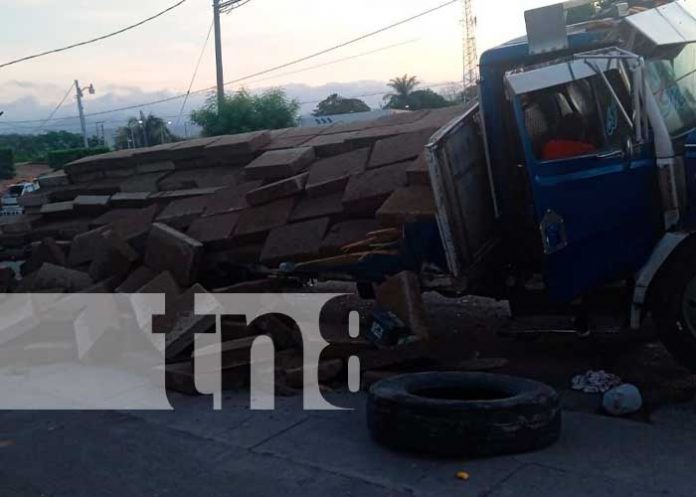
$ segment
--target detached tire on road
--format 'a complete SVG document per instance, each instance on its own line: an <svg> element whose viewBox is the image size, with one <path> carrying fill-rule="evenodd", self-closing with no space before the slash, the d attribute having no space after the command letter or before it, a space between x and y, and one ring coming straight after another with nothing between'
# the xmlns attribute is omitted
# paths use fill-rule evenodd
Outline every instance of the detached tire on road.
<svg viewBox="0 0 696 497"><path fill-rule="evenodd" d="M561 426L561 414L558 395L551 387L532 380L485 373L423 373L395 377L378 382L370 390L367 409L368 426L372 436L377 442L394 449L441 456L490 456L526 452L544 448L554 443L559 437Z"/></svg>

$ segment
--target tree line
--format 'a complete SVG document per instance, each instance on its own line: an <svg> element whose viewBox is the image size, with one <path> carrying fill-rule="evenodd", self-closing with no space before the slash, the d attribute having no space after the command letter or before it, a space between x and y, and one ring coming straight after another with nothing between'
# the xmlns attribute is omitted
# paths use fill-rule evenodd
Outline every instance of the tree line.
<svg viewBox="0 0 696 497"><path fill-rule="evenodd" d="M282 89L272 89L260 94L253 94L243 89L238 92L226 96L219 110L216 96L211 95L204 105L191 113L191 120L202 128L203 136L213 136L240 133L266 129L277 129L297 126L300 105L297 100L289 98ZM429 88L423 88L417 77L406 75L389 80L388 86L391 90L384 98L380 108L398 110L415 110L444 107L460 103L472 95L459 91L452 91L443 95ZM15 162L41 161L45 163L49 151L83 148L83 140L80 134L63 131L53 131L36 135L8 134L0 136L0 149L7 148L13 150ZM165 120L152 114L146 116L142 114L128 118L127 124L117 129L115 136L115 149L138 148L178 141L182 139L174 134ZM313 116L325 116L372 111L368 104L359 98L347 98L334 93L317 104ZM95 136L89 139L90 147L97 147L102 144Z"/></svg>

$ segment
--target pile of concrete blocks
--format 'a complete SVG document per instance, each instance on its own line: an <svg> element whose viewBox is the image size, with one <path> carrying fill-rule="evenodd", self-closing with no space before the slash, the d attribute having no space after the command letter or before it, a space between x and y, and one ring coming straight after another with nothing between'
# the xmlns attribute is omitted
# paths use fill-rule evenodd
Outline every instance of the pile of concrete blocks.
<svg viewBox="0 0 696 497"><path fill-rule="evenodd" d="M0 277L4 292L153 293L164 287L180 307L190 314L191 294L206 292L241 291L251 282L263 289L280 281L266 276L289 263L296 268L320 268L354 262L374 248L399 241L405 225L418 221L435 222L435 207L424 156L425 145L437 130L464 112L460 107L399 114L374 121L313 128L295 128L198 139L83 158L66 166L64 171L48 176L41 189L20 199L26 214L1 221L0 230L0 260L23 261L20 277ZM202 323L186 322L178 325L176 319L169 325L180 330L174 356L187 359L175 372L180 378L190 377L192 334ZM241 352L259 327L240 324L230 336L229 355ZM326 372L341 370L335 362L326 366ZM289 378L298 366L288 359ZM298 345L285 341L290 351Z"/></svg>

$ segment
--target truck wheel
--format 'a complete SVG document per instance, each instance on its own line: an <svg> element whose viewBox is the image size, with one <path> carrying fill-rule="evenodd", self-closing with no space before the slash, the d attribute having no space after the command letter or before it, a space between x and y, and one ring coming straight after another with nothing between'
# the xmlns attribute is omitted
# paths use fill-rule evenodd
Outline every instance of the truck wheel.
<svg viewBox="0 0 696 497"><path fill-rule="evenodd" d="M651 295L651 306L660 339L671 354L683 365L692 371L696 372L696 249L696 241L689 241L684 247L680 247L678 252L668 264L659 276L655 289Z"/></svg>
<svg viewBox="0 0 696 497"><path fill-rule="evenodd" d="M377 442L394 449L441 456L490 456L531 451L546 447L557 441L561 426L561 414L558 395L552 388L536 381L486 373L421 373L386 379L372 386L368 399L367 416L370 433Z"/></svg>

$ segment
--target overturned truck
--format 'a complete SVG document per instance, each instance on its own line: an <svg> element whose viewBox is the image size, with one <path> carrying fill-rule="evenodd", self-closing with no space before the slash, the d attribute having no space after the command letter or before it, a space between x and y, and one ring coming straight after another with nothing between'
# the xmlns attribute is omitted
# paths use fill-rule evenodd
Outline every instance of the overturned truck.
<svg viewBox="0 0 696 497"><path fill-rule="evenodd" d="M279 283L315 279L354 281L363 295L390 276L406 271L418 274L421 289L452 295L474 294L509 300L514 315L562 314L571 317L577 330L586 332L610 317L618 328L637 328L652 315L669 350L686 365L696 370L696 221L691 197L696 194L696 66L696 19L677 1L657 8L566 26L566 7L562 4L527 12L528 36L484 53L481 59L479 98L467 106L400 114L368 122L207 138L85 158L68 165L65 171L41 179L42 190L21 199L27 214L3 226L4 253L27 258L18 292L54 289L138 291L161 272L168 272L181 290L197 284L211 291L250 289L263 278Z"/></svg>

